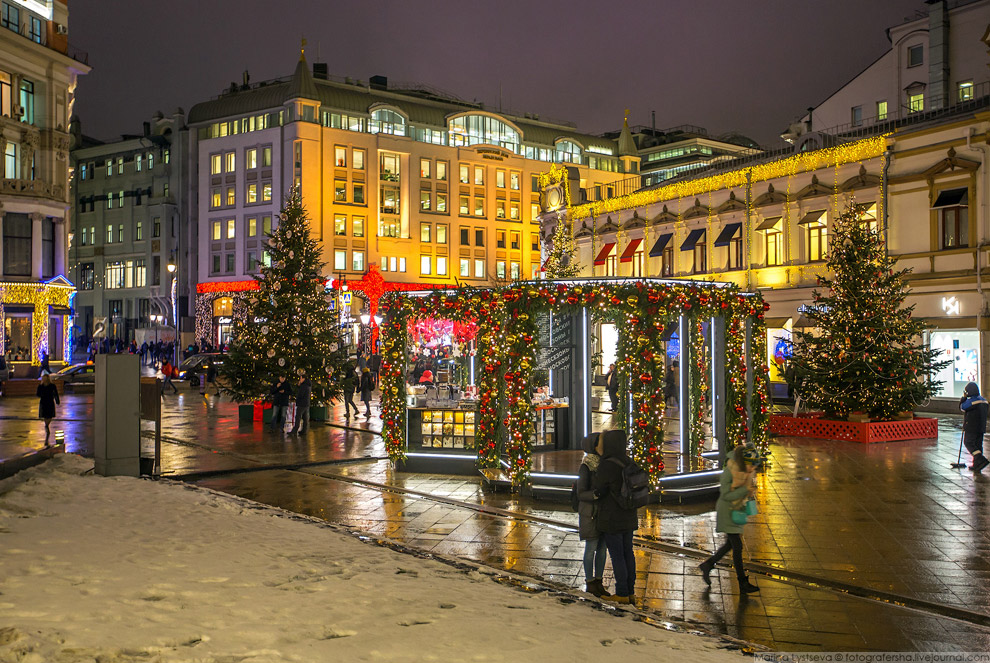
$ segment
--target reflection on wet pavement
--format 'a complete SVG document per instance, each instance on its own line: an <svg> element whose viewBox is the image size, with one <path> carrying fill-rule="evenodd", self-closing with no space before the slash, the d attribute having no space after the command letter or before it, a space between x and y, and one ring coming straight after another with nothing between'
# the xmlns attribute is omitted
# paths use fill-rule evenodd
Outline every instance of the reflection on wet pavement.
<svg viewBox="0 0 990 663"><path fill-rule="evenodd" d="M334 426L317 423L306 437L269 432L258 422L238 423L236 405L185 390L165 399L163 469L171 475L324 462L328 465L213 476L196 483L393 539L432 552L454 555L578 588L583 586L581 559L583 544L572 530L577 516L566 506L524 499L509 493L483 493L480 479L397 473L384 460L378 419L346 421L338 407ZM781 438L772 447L772 464L759 479L759 514L753 518L744 535L746 558L832 581L885 591L990 615L990 546L986 510L988 478L949 468L958 450L959 418L947 417L940 422L940 440L873 445ZM731 570L718 570L709 591L701 581L694 558L643 546L637 548L638 594L645 606L672 618L692 620L723 633L783 650L980 651L990 650L990 631L974 624L761 577L759 595L739 598ZM715 533L712 502L679 506L654 506L641 511L640 538L707 552L722 542ZM36 399L0 400L0 454L41 446L43 425L31 416ZM55 428L66 429L68 451L92 454L92 395L65 397ZM429 495L469 504L475 508L431 499Z"/></svg>

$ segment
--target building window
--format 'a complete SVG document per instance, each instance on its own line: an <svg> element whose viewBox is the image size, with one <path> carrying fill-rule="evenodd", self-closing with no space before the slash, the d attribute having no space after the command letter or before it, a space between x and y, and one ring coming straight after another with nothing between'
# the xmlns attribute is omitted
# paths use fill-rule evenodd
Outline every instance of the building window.
<svg viewBox="0 0 990 663"><path fill-rule="evenodd" d="M347 233L346 215L338 214L334 216L334 234L337 236L345 236Z"/></svg>
<svg viewBox="0 0 990 663"><path fill-rule="evenodd" d="M222 239L222 230L221 221L217 220L212 222L212 240L218 241Z"/></svg>
<svg viewBox="0 0 990 663"><path fill-rule="evenodd" d="M436 225L436 244L447 244L447 225Z"/></svg>
<svg viewBox="0 0 990 663"><path fill-rule="evenodd" d="M941 249L950 249L968 247L968 207L957 206L938 209L941 232Z"/></svg>
<svg viewBox="0 0 990 663"><path fill-rule="evenodd" d="M271 235L273 226L272 225L272 218L270 215L262 216L262 232L266 237Z"/></svg>
<svg viewBox="0 0 990 663"><path fill-rule="evenodd" d="M420 200L421 210L425 211L429 211L431 208L431 190L420 190Z"/></svg>
<svg viewBox="0 0 990 663"><path fill-rule="evenodd" d="M959 102L963 101L972 100L974 97L974 89L973 80L959 82L957 88L957 98Z"/></svg>
<svg viewBox="0 0 990 663"><path fill-rule="evenodd" d="M104 289L121 289L125 287L125 267L123 262L119 261L115 261L106 263L105 268Z"/></svg>
<svg viewBox="0 0 990 663"><path fill-rule="evenodd" d="M485 216L485 198L482 196L475 196L474 203L474 216Z"/></svg>
<svg viewBox="0 0 990 663"><path fill-rule="evenodd" d="M673 246L666 246L663 250L661 261L661 276L670 277L674 275L674 251Z"/></svg>
<svg viewBox="0 0 990 663"><path fill-rule="evenodd" d="M161 221L160 217L153 217L153 230L152 237L157 238L161 236Z"/></svg>
<svg viewBox="0 0 990 663"><path fill-rule="evenodd" d="M267 146L262 149L262 166L267 167L271 167L272 163L272 146Z"/></svg>
<svg viewBox="0 0 990 663"><path fill-rule="evenodd" d="M247 185L246 198L246 204L253 204L257 202L258 185L256 183L252 183Z"/></svg>
<svg viewBox="0 0 990 663"><path fill-rule="evenodd" d="M421 158L420 161L420 177L424 179L431 179L431 162L429 159Z"/></svg>
<svg viewBox="0 0 990 663"><path fill-rule="evenodd" d="M245 271L248 273L252 273L256 271L258 264L256 251L252 250L247 250L245 257Z"/></svg>
<svg viewBox="0 0 990 663"><path fill-rule="evenodd" d="M876 121L883 121L887 119L887 100L876 102Z"/></svg>
<svg viewBox="0 0 990 663"><path fill-rule="evenodd" d="M119 175L123 174L124 166L124 161L123 157L119 157L116 159L117 169L117 174Z"/></svg>
<svg viewBox="0 0 990 663"><path fill-rule="evenodd" d="M908 47L908 60L907 67L913 67L922 65L924 61L924 46L921 44Z"/></svg>
<svg viewBox="0 0 990 663"><path fill-rule="evenodd" d="M364 251L352 251L352 270L358 272L363 272L365 268L364 265Z"/></svg>
<svg viewBox="0 0 990 663"><path fill-rule="evenodd" d="M436 261L436 272L438 276L447 276L447 258L444 256L437 256Z"/></svg>
<svg viewBox="0 0 990 663"><path fill-rule="evenodd" d="M107 177L109 177L113 175L113 163L112 159L107 159L106 162Z"/></svg>
<svg viewBox="0 0 990 663"><path fill-rule="evenodd" d="M123 207L124 197L124 191L119 191L118 194L118 208L122 208Z"/></svg>
<svg viewBox="0 0 990 663"><path fill-rule="evenodd" d="M113 225L109 223L106 227L106 235L105 244L111 244L114 242L114 238Z"/></svg>
<svg viewBox="0 0 990 663"><path fill-rule="evenodd" d="M506 248L506 235L505 231L496 231L496 248L500 248L502 249Z"/></svg>
<svg viewBox="0 0 990 663"><path fill-rule="evenodd" d="M470 245L469 235L470 231L469 228L461 227L460 230L460 244L466 246Z"/></svg>
<svg viewBox="0 0 990 663"><path fill-rule="evenodd" d="M236 163L236 152L227 152L225 155L225 173L231 173L235 171Z"/></svg>
<svg viewBox="0 0 990 663"><path fill-rule="evenodd" d="M143 258L134 260L133 269L133 281L134 287L145 287L147 284L147 274L146 259Z"/></svg>
<svg viewBox="0 0 990 663"><path fill-rule="evenodd" d="M486 277L485 262L483 259L474 259L474 272L475 278L482 279Z"/></svg>
<svg viewBox="0 0 990 663"><path fill-rule="evenodd" d="M421 236L420 241L427 243L431 242L431 225L427 223L421 223Z"/></svg>
<svg viewBox="0 0 990 663"><path fill-rule="evenodd" d="M226 221L226 239L234 239L236 235L235 228L236 226L234 217Z"/></svg>
<svg viewBox="0 0 990 663"><path fill-rule="evenodd" d="M509 275L511 280L519 280L521 276L521 268L519 262L511 262Z"/></svg>
<svg viewBox="0 0 990 663"><path fill-rule="evenodd" d="M495 276L499 279L504 279L506 276L506 262L503 260L497 260L496 265Z"/></svg>
<svg viewBox="0 0 990 663"><path fill-rule="evenodd" d="M213 209L220 208L222 205L222 196L220 187L215 187L211 189L210 208Z"/></svg>
<svg viewBox="0 0 990 663"><path fill-rule="evenodd" d="M334 270L346 270L346 251L338 249L334 251Z"/></svg>
<svg viewBox="0 0 990 663"><path fill-rule="evenodd" d="M226 192L226 206L236 206L236 194L235 187L227 187Z"/></svg>
<svg viewBox="0 0 990 663"><path fill-rule="evenodd" d="M539 233L531 233L531 251L538 253L540 250L540 237Z"/></svg>
<svg viewBox="0 0 990 663"><path fill-rule="evenodd" d="M403 136L406 135L406 121L404 117L398 113L394 111L386 109L379 109L371 113L371 118L369 122L368 131L373 134L378 133Z"/></svg>
<svg viewBox="0 0 990 663"><path fill-rule="evenodd" d="M365 233L365 217L361 216L353 216L352 219L352 235L355 237L364 237Z"/></svg>
<svg viewBox="0 0 990 663"><path fill-rule="evenodd" d="M144 239L143 234L143 221L137 221L135 227L135 241L141 241Z"/></svg>
<svg viewBox="0 0 990 663"><path fill-rule="evenodd" d="M211 164L211 174L220 174L222 171L222 156L219 154L214 154L210 156Z"/></svg>
<svg viewBox="0 0 990 663"><path fill-rule="evenodd" d="M421 275L431 275L432 271L432 257L428 255L421 255L421 262L420 271Z"/></svg>
<svg viewBox="0 0 990 663"><path fill-rule="evenodd" d="M380 188L380 212L384 214L400 214L400 189L398 186L382 184Z"/></svg>
<svg viewBox="0 0 990 663"><path fill-rule="evenodd" d="M257 168L257 148L248 148L245 153L245 168L249 170Z"/></svg>
<svg viewBox="0 0 990 663"><path fill-rule="evenodd" d="M34 124L35 118L34 84L30 80L22 79L20 86L20 104L22 113L21 120L28 124ZM121 164L123 160L121 157L119 160Z"/></svg>
<svg viewBox="0 0 990 663"><path fill-rule="evenodd" d="M364 170L365 156L365 150L354 149L352 152L352 165L353 169L358 170Z"/></svg>
<svg viewBox="0 0 990 663"><path fill-rule="evenodd" d="M272 184L270 181L262 182L262 202L270 202L272 199Z"/></svg>
<svg viewBox="0 0 990 663"><path fill-rule="evenodd" d="M924 95L923 91L918 93L908 94L908 107L910 112L920 112L924 110Z"/></svg>
<svg viewBox="0 0 990 663"><path fill-rule="evenodd" d="M257 217L250 217L246 219L246 237L256 237L257 233Z"/></svg>
<svg viewBox="0 0 990 663"><path fill-rule="evenodd" d="M400 229L400 225L399 221L392 219L383 219L379 221L379 226L378 235L382 237L390 237L395 238L399 237Z"/></svg>
<svg viewBox="0 0 990 663"><path fill-rule="evenodd" d="M505 176L506 174L504 170L496 170L496 188L505 188L506 184L506 180Z"/></svg>
<svg viewBox="0 0 990 663"><path fill-rule="evenodd" d="M436 179L439 181L447 181L447 161L436 161Z"/></svg>
<svg viewBox="0 0 990 663"><path fill-rule="evenodd" d="M512 172L510 175L510 189L519 191L520 187L520 173L516 172Z"/></svg>
<svg viewBox="0 0 990 663"><path fill-rule="evenodd" d="M728 256L727 269L732 270L742 269L743 265L743 241L741 236L734 236L727 247Z"/></svg>
<svg viewBox="0 0 990 663"><path fill-rule="evenodd" d="M438 212L447 213L447 193L436 193L436 211Z"/></svg>
<svg viewBox="0 0 990 663"><path fill-rule="evenodd" d="M476 166L474 169L474 184L478 186L483 186L485 182L485 178L484 175L485 171L484 167Z"/></svg>
<svg viewBox="0 0 990 663"><path fill-rule="evenodd" d="M2 5L2 13L0 13L0 25L19 34L20 32L19 8L5 2Z"/></svg>
<svg viewBox="0 0 990 663"><path fill-rule="evenodd" d="M484 234L485 230L481 229L475 229L475 246L480 247L485 247Z"/></svg>
<svg viewBox="0 0 990 663"><path fill-rule="evenodd" d="M235 262L236 258L235 254L231 253L227 253L225 256L225 273L230 274L236 272L236 264Z"/></svg>
<svg viewBox="0 0 990 663"><path fill-rule="evenodd" d="M827 223L823 218L808 225L807 232L807 237L809 253L808 258L809 262L816 262L825 261L827 254Z"/></svg>
<svg viewBox="0 0 990 663"><path fill-rule="evenodd" d="M17 214L8 212L3 219L3 251L4 273L9 276L30 276L32 268L32 242L33 222L27 214Z"/></svg>
<svg viewBox="0 0 990 663"><path fill-rule="evenodd" d="M156 255L152 259L152 285L160 285L161 267L161 257Z"/></svg>
<svg viewBox="0 0 990 663"><path fill-rule="evenodd" d="M459 182L463 184L469 184L470 182L469 166L465 164L460 164L459 169Z"/></svg>
<svg viewBox="0 0 990 663"><path fill-rule="evenodd" d="M80 290L93 290L94 286L95 276L94 263L85 263L80 266Z"/></svg>
<svg viewBox="0 0 990 663"><path fill-rule="evenodd" d="M509 213L510 220L520 220L520 206L519 202L515 201L510 201L510 215Z"/></svg>
<svg viewBox="0 0 990 663"><path fill-rule="evenodd" d="M32 16L30 19L29 38L40 45L42 42L42 23L39 18Z"/></svg>
<svg viewBox="0 0 990 663"><path fill-rule="evenodd" d="M521 248L521 234L518 232L511 232L510 235L510 249L517 250Z"/></svg>
<svg viewBox="0 0 990 663"><path fill-rule="evenodd" d="M337 145L339 146L335 146L335 166L341 168L346 168L347 164L347 151L346 147Z"/></svg>
<svg viewBox="0 0 990 663"><path fill-rule="evenodd" d="M851 108L851 122L852 126L857 127L862 125L862 106L856 106Z"/></svg>
<svg viewBox="0 0 990 663"><path fill-rule="evenodd" d="M503 200L496 200L496 219L506 219L506 202Z"/></svg>
<svg viewBox="0 0 990 663"><path fill-rule="evenodd" d="M137 154L134 159L135 163L135 171L140 172L142 168L142 154Z"/></svg>
<svg viewBox="0 0 990 663"><path fill-rule="evenodd" d="M459 195L459 214L464 215L470 215L470 197L466 195Z"/></svg>
<svg viewBox="0 0 990 663"><path fill-rule="evenodd" d="M783 234L779 216L772 225L768 226L765 230L766 266L776 266L784 264L784 255Z"/></svg>
<svg viewBox="0 0 990 663"><path fill-rule="evenodd" d="M459 264L459 277L470 277L470 259L465 258L461 258Z"/></svg>
<svg viewBox="0 0 990 663"><path fill-rule="evenodd" d="M696 243L693 250L693 266L692 271L695 273L703 273L707 272L707 242L703 239Z"/></svg>

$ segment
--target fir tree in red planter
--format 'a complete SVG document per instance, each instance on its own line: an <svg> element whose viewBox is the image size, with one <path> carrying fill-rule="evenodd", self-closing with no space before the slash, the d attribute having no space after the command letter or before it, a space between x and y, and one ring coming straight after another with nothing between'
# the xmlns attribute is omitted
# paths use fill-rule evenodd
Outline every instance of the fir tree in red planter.
<svg viewBox="0 0 990 663"><path fill-rule="evenodd" d="M832 278L821 277L818 284L828 291L814 290L814 304L805 311L816 330L796 333L786 379L810 408L822 410L828 418L844 418L853 413L862 413L874 420L890 420L925 403L937 390L941 382L931 380L933 374L949 363L937 361L938 352L923 344L924 322L912 318L913 306L902 306L908 292L904 279L909 270L895 271L895 259L887 255L882 235L869 227L857 206L853 205L836 221L830 240L827 266Z"/></svg>

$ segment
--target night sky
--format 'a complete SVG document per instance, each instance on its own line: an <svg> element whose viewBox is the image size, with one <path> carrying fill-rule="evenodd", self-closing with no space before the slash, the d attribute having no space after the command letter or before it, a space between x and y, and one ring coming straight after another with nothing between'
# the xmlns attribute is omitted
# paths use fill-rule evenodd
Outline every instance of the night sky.
<svg viewBox="0 0 990 663"><path fill-rule="evenodd" d="M713 135L733 131L770 145L788 124L864 69L890 46L884 31L925 8L924 0L622 0L615 2L540 0L425 0L420 2L340 0L126 0L70 0L70 44L88 53L93 72L80 79L75 110L87 135L106 140L123 133L136 133L157 109L165 113L214 97L249 70L252 82L290 75L298 58L300 37L307 37L307 61L327 61L330 74L364 80L379 73L394 81L426 83L466 99L497 106L500 93L503 109L574 121L582 132L599 133L620 128L625 107L631 109L630 124L650 125L654 109L657 129L684 124L701 125Z"/></svg>

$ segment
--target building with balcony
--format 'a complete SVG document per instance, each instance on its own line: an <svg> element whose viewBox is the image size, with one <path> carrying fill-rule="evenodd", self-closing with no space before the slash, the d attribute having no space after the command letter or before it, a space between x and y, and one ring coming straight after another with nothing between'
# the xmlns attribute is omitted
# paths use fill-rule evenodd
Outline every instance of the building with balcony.
<svg viewBox="0 0 990 663"><path fill-rule="evenodd" d="M89 73L89 66L72 56L67 42L68 8L66 0L3 0L0 4L0 154L0 238L0 349L15 360L15 374L23 374L16 362L38 364L44 355L57 362L67 358L71 340L71 300L74 287L66 277L68 232L71 216L68 118L71 114L77 77Z"/></svg>
<svg viewBox="0 0 990 663"><path fill-rule="evenodd" d="M80 121L74 119L71 128L77 147L71 155L75 171L73 185L74 219L70 252L71 276L78 289L74 307L83 347L92 335L96 322L104 324L107 337L126 343L173 339L189 306L189 287L183 277L190 267L187 245L189 239L183 225L182 199L185 192L183 160L185 117L181 108L168 117L157 112L138 135L123 135L119 141L103 143L82 138Z"/></svg>
<svg viewBox="0 0 990 663"><path fill-rule="evenodd" d="M420 84L396 84L379 75L365 82L330 77L325 64L315 63L312 73L303 57L290 78L253 84L246 77L217 98L194 106L189 112L192 199L198 236L197 338L223 343L232 327L233 299L250 286L260 263L266 261L266 236L277 222L281 202L293 184L299 187L310 218L312 235L321 245L329 277L349 280L355 293L355 314L375 306L364 279L373 264L375 288L468 284L477 286L535 277L541 269L538 175L555 163L565 164L572 175L574 200L587 200L596 188L638 173L639 156L622 152L616 140L579 133L572 124L485 107Z"/></svg>
<svg viewBox="0 0 990 663"><path fill-rule="evenodd" d="M548 235L562 222L575 239L579 263L587 277L657 276L735 282L745 290L760 290L770 305L767 317L772 380L781 381L775 363L794 329L808 327L804 312L828 257L830 229L835 219L851 205L859 206L865 222L879 229L899 267L910 268L908 305L931 326L927 341L952 362L937 378L945 382L939 398L925 407L956 410L963 387L971 380L984 384L990 348L990 314L984 282L990 275L990 223L986 205L990 188L990 89L976 97L885 122L867 124L852 135L845 131L805 133L790 150L745 157L714 165L706 171L622 196L543 213L544 232ZM984 28L957 31L951 38L981 41L990 25L990 2L983 0L947 9L947 3L932 3L932 11L965 11ZM986 71L990 58L984 47L968 66ZM950 53L965 48L952 43Z"/></svg>

